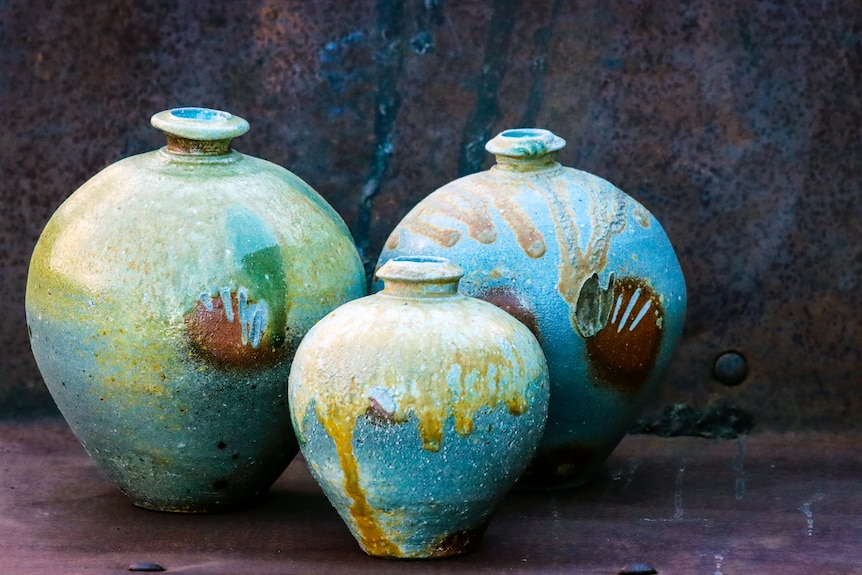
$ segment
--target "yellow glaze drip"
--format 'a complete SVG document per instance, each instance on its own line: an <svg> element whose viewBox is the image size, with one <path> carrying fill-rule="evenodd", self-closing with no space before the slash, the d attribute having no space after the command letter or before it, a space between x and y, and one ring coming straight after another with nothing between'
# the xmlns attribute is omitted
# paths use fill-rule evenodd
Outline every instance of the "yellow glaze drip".
<svg viewBox="0 0 862 575"><path fill-rule="evenodd" d="M539 349L536 340L516 319L502 324L495 306L459 295L426 299L378 295L347 304L320 322L308 335L297 353L303 360L295 363L290 378L290 398L299 436L305 435L305 413L314 404L318 421L335 443L343 473L343 489L351 499L350 517L361 544L372 555L399 556L382 528L385 511L369 507L352 445L357 421L372 410L383 424L398 425L415 417L423 447L434 454L443 447L445 421L453 417L456 432L463 437L473 433L475 416L481 409L496 410L504 406L511 415L525 414L530 402L528 387L547 382L543 364L525 360ZM337 324L337 329L330 329L329 323Z"/></svg>
<svg viewBox="0 0 862 575"><path fill-rule="evenodd" d="M352 450L352 442L355 419L343 418L337 415L333 417L320 417L320 409L317 414L327 433L334 441L338 449L339 460L344 476L344 490L352 501L350 513L360 538L360 545L370 554L380 556L391 556L399 554L399 550L387 537L380 527L372 509L369 505L360 482L358 465Z"/></svg>

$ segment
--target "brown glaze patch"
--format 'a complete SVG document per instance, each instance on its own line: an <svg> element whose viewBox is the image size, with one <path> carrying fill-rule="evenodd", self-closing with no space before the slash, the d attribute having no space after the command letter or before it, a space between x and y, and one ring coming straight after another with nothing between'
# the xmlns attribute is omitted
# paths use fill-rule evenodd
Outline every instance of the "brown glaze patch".
<svg viewBox="0 0 862 575"><path fill-rule="evenodd" d="M462 555L473 551L478 545L487 528L490 520L486 519L477 526L450 534L435 543L433 549L429 555L429 558L442 558Z"/></svg>
<svg viewBox="0 0 862 575"><path fill-rule="evenodd" d="M264 334L256 348L249 342L244 344L242 340L242 325L239 319L239 302L236 292L231 292L232 321L229 320L221 296L212 297L210 309L199 301L194 310L187 314L185 320L187 335L195 353L208 362L222 369L253 368L269 367L285 354L289 345L274 346L268 334Z"/></svg>
<svg viewBox="0 0 862 575"><path fill-rule="evenodd" d="M537 319L533 310L528 307L513 289L501 286L491 288L481 293L473 294L473 296L488 302L505 311L517 319L527 327L534 335L538 340L539 334Z"/></svg>
<svg viewBox="0 0 862 575"><path fill-rule="evenodd" d="M586 347L591 369L600 385L625 394L637 393L650 374L657 358L664 330L663 324L664 312L660 297L653 288L640 278L623 278L615 282L613 290L614 296L611 311L606 325L593 336L586 339Z"/></svg>
<svg viewBox="0 0 862 575"><path fill-rule="evenodd" d="M370 404L365 412L365 416L368 421L374 425L381 426L390 426L404 422L396 419L394 412L388 411L383 407L377 399L370 397L369 400Z"/></svg>
<svg viewBox="0 0 862 575"><path fill-rule="evenodd" d="M585 483L596 466L604 460L604 452L598 448L589 445L578 443L572 443L547 450L538 452L520 478L518 488L539 488L548 489L572 487Z"/></svg>

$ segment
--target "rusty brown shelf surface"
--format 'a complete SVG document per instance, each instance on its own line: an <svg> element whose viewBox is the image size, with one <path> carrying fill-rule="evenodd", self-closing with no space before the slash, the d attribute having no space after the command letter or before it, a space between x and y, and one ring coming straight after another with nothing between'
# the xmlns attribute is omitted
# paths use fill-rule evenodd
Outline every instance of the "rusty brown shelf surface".
<svg viewBox="0 0 862 575"><path fill-rule="evenodd" d="M461 558L432 561L388 561L365 557L308 473L301 458L294 461L262 504L244 511L217 515L175 515L136 509L93 465L62 420L45 419L20 423L0 422L0 574L125 573L130 563L147 561L163 565L169 573L239 574L244 573L499 573L504 572L613 574L629 563L648 564L661 574L862 574L862 434L764 433L733 441L629 435L610 459L601 477L585 488L566 492L512 494L501 504L478 551Z"/></svg>

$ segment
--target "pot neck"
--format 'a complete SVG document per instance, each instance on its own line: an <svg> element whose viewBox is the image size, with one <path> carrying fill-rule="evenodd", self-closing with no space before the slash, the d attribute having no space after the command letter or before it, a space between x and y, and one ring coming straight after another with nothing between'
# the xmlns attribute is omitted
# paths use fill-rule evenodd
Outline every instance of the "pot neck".
<svg viewBox="0 0 862 575"><path fill-rule="evenodd" d="M184 107L159 112L151 118L152 125L165 133L167 144L162 150L173 157L206 158L226 157L232 153L231 143L234 138L244 134L249 130L249 123L242 118L223 111L196 107Z"/></svg>
<svg viewBox="0 0 862 575"><path fill-rule="evenodd" d="M431 298L452 297L458 295L458 288L460 280L463 276L463 270L448 259L429 256L408 256L394 258L382 266L376 273L377 277L384 281L384 289L377 295L418 298Z"/></svg>
<svg viewBox="0 0 862 575"><path fill-rule="evenodd" d="M497 162L493 168L511 172L537 172L556 168L560 165L556 161L557 152L565 146L565 140L547 130L535 128L521 128L507 130L502 132L488 142L485 147L487 151L494 154Z"/></svg>

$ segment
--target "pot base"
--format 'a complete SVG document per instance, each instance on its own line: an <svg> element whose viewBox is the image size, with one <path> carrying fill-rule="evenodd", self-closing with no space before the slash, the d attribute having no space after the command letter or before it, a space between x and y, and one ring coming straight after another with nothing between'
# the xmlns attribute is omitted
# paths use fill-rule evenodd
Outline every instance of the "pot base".
<svg viewBox="0 0 862 575"><path fill-rule="evenodd" d="M440 559L464 555L472 552L477 548L486 530L490 520L486 519L476 526L471 528L449 534L430 543L426 549L418 552L399 554L373 553L363 547L364 552L370 556L380 558L398 560L425 559Z"/></svg>

